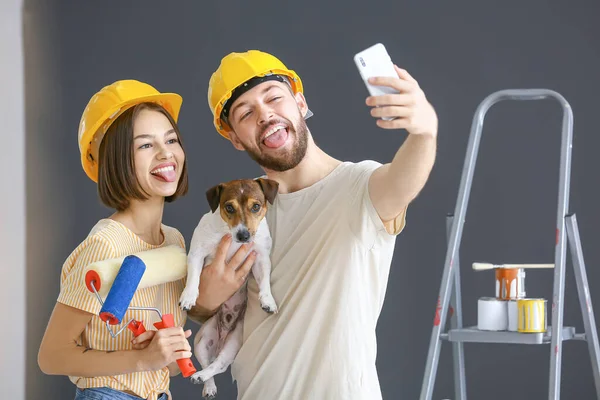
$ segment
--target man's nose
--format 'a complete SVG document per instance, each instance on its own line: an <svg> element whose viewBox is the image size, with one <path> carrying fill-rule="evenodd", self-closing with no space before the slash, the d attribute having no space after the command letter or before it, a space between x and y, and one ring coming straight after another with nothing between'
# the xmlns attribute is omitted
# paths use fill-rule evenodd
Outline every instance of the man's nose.
<svg viewBox="0 0 600 400"><path fill-rule="evenodd" d="M274 115L273 111L268 107L261 107L259 111L259 115L258 122L261 125L268 123L271 119L273 119Z"/></svg>

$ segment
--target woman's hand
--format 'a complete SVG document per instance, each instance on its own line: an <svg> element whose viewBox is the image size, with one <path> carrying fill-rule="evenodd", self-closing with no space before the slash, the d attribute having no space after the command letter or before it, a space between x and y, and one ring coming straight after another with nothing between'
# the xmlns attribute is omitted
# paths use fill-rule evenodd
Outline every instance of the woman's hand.
<svg viewBox="0 0 600 400"><path fill-rule="evenodd" d="M183 331L182 327L173 327L152 331L148 331L142 334L133 340L134 349L140 350L144 352L141 362L141 369L147 371L153 371L161 369L178 360L184 358L190 358L192 354L190 345L187 339L191 334L191 330Z"/></svg>
<svg viewBox="0 0 600 400"><path fill-rule="evenodd" d="M221 240L217 248L215 258L212 263L203 267L201 274L199 288L199 295L194 306L187 314L191 319L202 322L214 314L221 304L228 300L245 282L253 264L256 258L256 253L253 251L248 254L251 244L243 244L227 264L226 257L231 241L231 235L227 234Z"/></svg>
<svg viewBox="0 0 600 400"><path fill-rule="evenodd" d="M148 330L150 331L146 331L133 339L132 340L132 348L135 350L142 350L148 347L150 344L157 331L153 330Z"/></svg>

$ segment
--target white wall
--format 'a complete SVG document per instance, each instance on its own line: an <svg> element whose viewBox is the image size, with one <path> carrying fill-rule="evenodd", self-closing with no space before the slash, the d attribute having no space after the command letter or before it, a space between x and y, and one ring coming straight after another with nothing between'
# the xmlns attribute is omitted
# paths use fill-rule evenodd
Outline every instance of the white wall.
<svg viewBox="0 0 600 400"><path fill-rule="evenodd" d="M0 329L0 388L2 398L25 399L25 364L26 354L25 343L26 339L25 324L25 281L26 271L25 248L25 151L24 92L22 34L22 0L1 0L0 5L0 111L1 126L0 131L1 144L0 169L2 176L0 203L0 302L2 309L2 325Z"/></svg>

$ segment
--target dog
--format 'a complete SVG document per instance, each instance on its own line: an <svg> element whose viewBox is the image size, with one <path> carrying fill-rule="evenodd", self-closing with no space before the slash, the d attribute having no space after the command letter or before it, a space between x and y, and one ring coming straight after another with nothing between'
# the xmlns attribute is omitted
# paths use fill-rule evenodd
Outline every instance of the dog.
<svg viewBox="0 0 600 400"><path fill-rule="evenodd" d="M243 243L252 243L252 249L256 251L256 258L250 270L258 285L261 308L269 313L277 313L278 309L271 292L270 282L271 266L270 256L272 241L268 225L265 217L269 204L273 204L278 191L278 185L276 181L264 178L241 179L219 184L209 189L206 194L211 211L203 215L194 231L187 260L187 282L178 303L183 310L189 310L196 302L202 268L214 259L217 246L224 235L230 232L232 241L225 259L229 261ZM194 383L204 382L203 397L214 398L217 392L214 376L225 371L234 360L241 346L243 339L243 323L247 302L247 280L232 297L222 304L216 313L202 325L194 339L194 354L203 368L189 378Z"/></svg>

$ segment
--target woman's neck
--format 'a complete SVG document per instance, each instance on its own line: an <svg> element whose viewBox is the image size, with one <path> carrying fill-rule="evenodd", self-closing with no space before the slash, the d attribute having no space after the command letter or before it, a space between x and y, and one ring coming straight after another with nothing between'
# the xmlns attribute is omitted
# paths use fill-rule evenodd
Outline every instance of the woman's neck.
<svg viewBox="0 0 600 400"><path fill-rule="evenodd" d="M121 223L132 231L144 241L152 245L159 245L163 243L164 239L161 229L162 220L164 205L164 199L151 199L144 201L132 200L128 209L114 213L110 218Z"/></svg>

